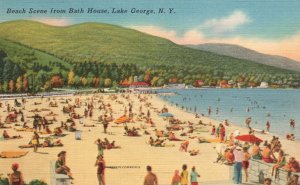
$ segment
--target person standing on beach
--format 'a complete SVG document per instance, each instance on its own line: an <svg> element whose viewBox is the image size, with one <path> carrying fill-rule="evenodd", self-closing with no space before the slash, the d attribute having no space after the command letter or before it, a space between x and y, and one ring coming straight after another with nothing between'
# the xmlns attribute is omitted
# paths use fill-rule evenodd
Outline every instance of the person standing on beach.
<svg viewBox="0 0 300 185"><path fill-rule="evenodd" d="M147 171L147 175L145 176L144 183L143 185L158 185L158 182L157 177L152 171L152 167L150 166L148 166L146 167Z"/></svg>
<svg viewBox="0 0 300 185"><path fill-rule="evenodd" d="M225 128L223 124L220 124L220 128L219 133L220 137L219 137L221 142L224 142L225 134Z"/></svg>
<svg viewBox="0 0 300 185"><path fill-rule="evenodd" d="M19 165L16 163L12 164L12 167L11 167L13 171L13 173L8 175L9 177L9 185L22 185L24 184L23 175L19 170L18 172Z"/></svg>
<svg viewBox="0 0 300 185"><path fill-rule="evenodd" d="M179 174L179 170L175 170L174 176L173 176L172 180L171 185L179 185L181 178L181 176Z"/></svg>
<svg viewBox="0 0 300 185"><path fill-rule="evenodd" d="M97 176L99 184L100 185L105 185L105 180L104 176L105 164L103 158L103 156L102 155L98 155L97 158L95 165L95 166L99 167L97 169Z"/></svg>
<svg viewBox="0 0 300 185"><path fill-rule="evenodd" d="M109 125L107 118L108 120L107 115L105 115L104 117L103 124L104 131L105 135L107 133L108 123Z"/></svg>
<svg viewBox="0 0 300 185"><path fill-rule="evenodd" d="M97 139L95 142L96 146L97 144L98 151L98 155L102 155L103 157L104 153L104 149L105 149L100 139Z"/></svg>
<svg viewBox="0 0 300 185"><path fill-rule="evenodd" d="M211 133L211 135L215 135L216 131L215 125L213 125Z"/></svg>
<svg viewBox="0 0 300 185"><path fill-rule="evenodd" d="M32 146L33 144L34 152L37 152L39 144L39 139L40 137L36 131L34 131L34 134L32 138L31 142Z"/></svg>
<svg viewBox="0 0 300 185"><path fill-rule="evenodd" d="M243 156L242 167L245 173L245 182L248 182L248 174L249 160L251 157L252 156L248 153L248 149L247 147L243 147Z"/></svg>
<svg viewBox="0 0 300 185"><path fill-rule="evenodd" d="M233 179L235 184L241 184L242 182L242 172L241 174L242 169L243 153L241 150L241 149L236 143L236 145L233 152L234 156L234 179Z"/></svg>
<svg viewBox="0 0 300 185"><path fill-rule="evenodd" d="M181 182L180 180L181 185L188 185L188 178L189 174L188 176L187 166L185 163L182 167L183 172L182 170L181 175Z"/></svg>
<svg viewBox="0 0 300 185"><path fill-rule="evenodd" d="M191 185L198 185L197 177L201 177L200 176L198 173L198 172L195 171L195 166L193 166L192 169L190 176L191 180Z"/></svg>

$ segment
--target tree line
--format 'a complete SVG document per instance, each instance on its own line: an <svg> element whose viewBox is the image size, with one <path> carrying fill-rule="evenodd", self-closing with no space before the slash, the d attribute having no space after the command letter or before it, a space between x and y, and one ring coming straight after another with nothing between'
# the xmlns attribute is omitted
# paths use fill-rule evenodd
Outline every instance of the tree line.
<svg viewBox="0 0 300 185"><path fill-rule="evenodd" d="M171 83L184 83L188 85L198 86L197 81L201 80L205 86L217 86L223 83L240 83L242 87L257 86L262 82L267 82L274 87L290 87L299 88L300 82L300 77L299 73L291 73L284 70L280 73L276 73L277 68L273 70L251 69L245 74L245 69L241 70L234 70L230 69L226 70L210 66L204 66L192 64L190 65L165 65L161 64L153 65L129 64L109 62L111 63L91 62L86 61L74 63L69 69L64 66L60 66L60 71L53 71L61 63L51 62L47 65L41 65L38 61L31 62L30 69L26 69L29 65L25 63L19 65L9 59L4 51L0 51L0 93L15 93L49 91L53 88L69 87L70 88L107 88L124 86L132 83L136 77L138 81L148 82L150 86L159 87ZM33 53L31 57L35 58Z"/></svg>

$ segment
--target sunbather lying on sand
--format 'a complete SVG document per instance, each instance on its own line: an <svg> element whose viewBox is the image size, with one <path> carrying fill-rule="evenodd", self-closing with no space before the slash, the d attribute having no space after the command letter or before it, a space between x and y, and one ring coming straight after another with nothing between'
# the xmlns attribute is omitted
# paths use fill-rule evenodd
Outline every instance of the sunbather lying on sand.
<svg viewBox="0 0 300 185"><path fill-rule="evenodd" d="M45 139L42 145L44 147L52 147L59 146L63 146L63 143L62 145L61 140L57 140L53 142L50 138L45 138Z"/></svg>
<svg viewBox="0 0 300 185"><path fill-rule="evenodd" d="M2 123L0 123L0 129L4 129L11 128L10 126L6 126Z"/></svg>
<svg viewBox="0 0 300 185"><path fill-rule="evenodd" d="M187 151L189 152L191 156L195 156L199 154L199 150L196 150L195 149Z"/></svg>
<svg viewBox="0 0 300 185"><path fill-rule="evenodd" d="M15 136L9 136L8 132L5 130L4 130L2 135L4 139L20 139L23 137L19 135Z"/></svg>
<svg viewBox="0 0 300 185"><path fill-rule="evenodd" d="M129 129L126 125L124 129L125 129L125 135L130 136L139 136L139 134L136 128L134 127L131 129Z"/></svg>
<svg viewBox="0 0 300 185"><path fill-rule="evenodd" d="M168 139L171 141L182 141L182 140L176 137L175 134L176 133L170 132L169 133Z"/></svg>

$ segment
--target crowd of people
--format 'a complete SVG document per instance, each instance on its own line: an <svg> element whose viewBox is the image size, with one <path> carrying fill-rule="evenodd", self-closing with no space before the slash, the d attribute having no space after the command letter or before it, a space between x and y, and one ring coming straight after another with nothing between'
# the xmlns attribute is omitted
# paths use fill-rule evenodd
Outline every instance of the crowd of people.
<svg viewBox="0 0 300 185"><path fill-rule="evenodd" d="M235 141L235 133L228 134L226 128L230 126L228 119L217 125L209 123L203 123L198 114L199 123L195 123L170 116L162 119L167 123L165 129L157 128L153 130L148 129L158 125L153 115L157 113L158 115L169 112L168 106L163 106L160 110L153 107L147 96L138 95L138 100L145 105L139 106L137 112L132 102L129 95L123 94L120 96L126 101L122 101L117 95L112 94L108 96L109 101L113 101L123 105L124 111L123 117L127 120L117 125L124 127L124 136L136 136L149 135L148 145L156 147L174 147L178 142L179 151L184 152L192 156L196 156L200 154L199 148L190 149L191 145L192 139L197 138L201 144L202 139L196 136L205 129L213 136L218 138L218 142L220 142L228 145L224 152L219 154L216 162L221 162L233 166L234 170L234 182L238 184L242 183L242 171L244 172L245 178L245 182L249 181L248 169L251 158L273 164L272 173L276 179L281 168L289 173L288 181L298 181L297 175L293 174L300 172L299 162L293 157L286 159L286 154L282 149L282 144L276 136L269 142L265 142L262 151L259 142L255 143L250 147L249 143L242 144ZM102 97L96 98L92 97L83 103L80 98L76 98L74 103L72 99L66 98L59 103L54 99L48 98L49 107L59 107L60 104L66 104L61 111L64 113L64 120L60 122L60 126L57 126L56 114L51 111L47 115L53 117L52 121L34 109L34 116L25 119L23 111L17 111L7 104L7 109L14 110L14 113L21 117L22 129L32 129L33 134L28 146L33 147L34 152L37 152L39 147L44 147L63 146L61 139L55 141L50 137L44 137L44 141L41 140L43 134L52 134L56 137L63 137L65 132L76 132L81 126L90 127L97 127L93 124L83 123L82 118L92 120L95 114L98 124L103 124L103 133L109 135L112 123L114 111L110 103L105 103ZM106 137L103 139L98 139L94 142L97 146L97 152L95 165L97 168L97 176L99 185L106 185L104 170L108 167L105 165L104 154L104 150L119 148L121 147L116 145L116 140L109 141ZM181 174L176 169L171 180L171 185L197 185L199 176L194 165L189 173L187 165L183 165ZM74 179L71 169L66 162L66 151L62 151L58 154L55 166L55 173L62 174L68 175L70 179ZM152 171L152 166L147 166L147 174L144 180L144 185L158 185L158 178ZM14 165L14 176L15 181L23 181L22 173L18 171L18 165ZM6 129L3 132L3 138L8 139L17 138L23 136L10 136ZM141 122L140 128L136 125L129 127L127 123ZM251 117L246 119L246 125L250 130ZM81 113L76 110L80 107L84 109ZM290 135L289 140L295 140L294 136ZM212 127L211 132L207 130L209 125ZM271 180L266 179L266 183L271 183ZM270 122L266 125L270 130ZM99 109L102 114L96 114ZM32 121L32 126L26 125ZM209 108L209 115L211 112L211 108ZM23 106L19 102L18 106ZM50 130L50 125L54 130ZM75 124L79 121L79 125Z"/></svg>

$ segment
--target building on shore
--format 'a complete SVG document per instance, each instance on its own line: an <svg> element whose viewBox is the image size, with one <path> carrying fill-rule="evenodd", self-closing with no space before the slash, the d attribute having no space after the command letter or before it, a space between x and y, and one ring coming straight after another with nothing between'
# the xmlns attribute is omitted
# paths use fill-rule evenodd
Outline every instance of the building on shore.
<svg viewBox="0 0 300 185"><path fill-rule="evenodd" d="M259 88L268 88L269 86L270 85L266 82L261 82L260 86L256 87Z"/></svg>

